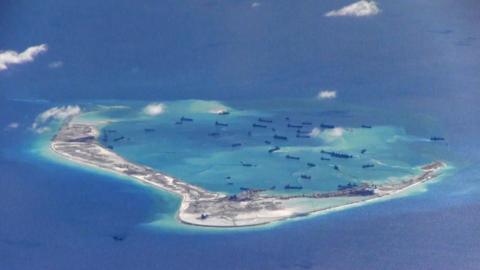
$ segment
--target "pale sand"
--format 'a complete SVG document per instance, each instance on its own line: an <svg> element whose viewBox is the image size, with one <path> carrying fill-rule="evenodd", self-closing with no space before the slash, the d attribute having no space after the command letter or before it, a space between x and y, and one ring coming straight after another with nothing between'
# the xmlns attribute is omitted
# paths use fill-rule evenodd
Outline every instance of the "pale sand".
<svg viewBox="0 0 480 270"><path fill-rule="evenodd" d="M318 197L279 196L268 196L261 193L244 193L244 200L230 200L226 194L208 191L157 171L148 167L130 162L109 149L105 148L96 142L99 132L94 124L78 123L65 124L50 145L51 150L62 157L77 163L98 168L119 174L129 176L141 182L180 196L182 200L177 216L180 221L187 224L212 227L234 227L259 225L309 215L341 210L380 200L404 192L430 180L437 176L440 170L446 166L443 162L436 162L422 167L422 174L411 177L398 183L376 187L374 195L362 196L353 196L337 195L327 198L322 193L317 193ZM81 141L88 136L93 136L94 140L87 139Z"/></svg>

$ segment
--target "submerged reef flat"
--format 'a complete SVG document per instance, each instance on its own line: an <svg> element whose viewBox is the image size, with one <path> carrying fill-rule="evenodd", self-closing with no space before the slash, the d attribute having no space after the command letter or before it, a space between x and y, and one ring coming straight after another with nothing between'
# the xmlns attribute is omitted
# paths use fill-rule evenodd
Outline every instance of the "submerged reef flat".
<svg viewBox="0 0 480 270"><path fill-rule="evenodd" d="M152 186L175 194L183 198L178 213L178 219L183 223L200 226L219 227L234 227L259 225L334 209L338 209L396 194L419 184L430 180L438 176L446 164L440 161L436 161L421 167L418 174L384 184L378 185L366 183L341 186L336 191L289 195L277 195L267 194L261 190L246 190L234 195L230 195L218 192L212 192L156 170L147 166L136 164L125 159L110 149L103 146L98 142L100 132L94 124L71 121L63 125L51 142L51 149L62 157L81 164L92 166L125 175Z"/></svg>

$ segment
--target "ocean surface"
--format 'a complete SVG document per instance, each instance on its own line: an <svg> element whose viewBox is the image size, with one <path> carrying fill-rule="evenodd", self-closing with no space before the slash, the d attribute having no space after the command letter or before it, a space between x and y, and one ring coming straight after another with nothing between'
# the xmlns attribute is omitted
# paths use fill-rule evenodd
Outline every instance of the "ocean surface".
<svg viewBox="0 0 480 270"><path fill-rule="evenodd" d="M50 49L30 63L13 66L0 74L0 269L422 269L480 269L480 200L480 142L480 97L479 2L471 0L405 1L377 1L383 12L369 18L325 18L323 13L350 3L346 1L261 1L254 9L250 1L142 1L13 1L0 3L0 50L12 49L17 51L46 42ZM127 158L211 190L235 194L240 187L276 189L268 192L285 193L284 184L302 185L305 191L331 191L339 184L368 180L380 183L415 173L417 166L440 159L452 166L440 179L402 197L317 216L282 222L269 226L240 229L207 229L181 225L174 219L180 200L172 195L115 175L63 161L48 151L48 142L60 124L57 120L48 125L52 130L39 134L31 128L38 115L53 106L78 105L92 114L81 115L86 120L108 119L112 122L102 128L115 130L104 143ZM310 121L312 138L296 138L296 129L287 128L286 116L292 124ZM354 159L321 161L321 150L333 150L354 155ZM163 103L165 112L154 117L143 114L143 107L153 102ZM325 89L336 90L336 99L318 100L315 95ZM250 126L260 117L275 121L265 129ZM312 131L322 123L337 125L341 129ZM290 137L287 142L273 142L273 132ZM265 139L280 147L280 151L269 154ZM194 118L194 122L175 125L181 116ZM431 136L446 137L446 142L429 142ZM224 108L231 114L222 116L213 113ZM62 61L61 68L50 68L49 63ZM285 159L287 154L301 157L299 161ZM226 127L215 127L215 121L230 124ZM374 168L362 169L363 164L375 164ZM254 167L242 167L241 162L252 163ZM301 179L302 173L312 176L310 180ZM310 169L305 163L314 162L317 166ZM126 138L115 143L111 140L122 136Z"/></svg>

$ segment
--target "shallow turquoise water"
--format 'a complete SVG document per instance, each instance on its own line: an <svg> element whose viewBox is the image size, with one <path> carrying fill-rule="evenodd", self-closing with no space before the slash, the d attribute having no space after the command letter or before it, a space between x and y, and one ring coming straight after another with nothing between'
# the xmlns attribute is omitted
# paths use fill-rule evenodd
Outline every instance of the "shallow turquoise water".
<svg viewBox="0 0 480 270"><path fill-rule="evenodd" d="M343 114L325 115L326 111L315 103L306 102L301 111L296 111L297 105L290 107L284 105L280 113L266 103L253 110L216 101L189 100L165 102L165 113L153 116L145 115L142 110L146 103L121 103L126 108L102 110L92 115L86 115L84 120L95 119L109 119L113 123L103 126L100 141L106 146L111 146L119 153L132 161L141 163L211 190L233 193L239 192L241 188L270 189L275 186L275 193L295 192L282 188L288 184L305 188L298 192L328 191L335 190L338 184L366 181L380 183L417 173L419 166L443 158L433 151L445 143L431 142L427 133L423 137L410 135L401 127L363 123L374 126L370 128L362 128L360 122L354 120L349 123ZM336 158L320 152L324 150L343 153L354 156L348 159ZM297 129L287 125L298 125L303 122L311 123L302 126L303 135L308 134L309 138L297 138ZM219 115L215 113L219 107L229 111L229 115ZM321 123L330 123L336 125L335 129L321 128ZM272 137L276 134L286 136L288 140L277 140ZM260 123L257 118L271 119L272 123ZM178 123L181 117L193 118L192 122L185 121ZM277 152L268 153L274 146L281 147ZM266 128L252 127L254 123L267 126ZM353 109L345 112L354 116L357 112ZM419 147L425 148L420 155L415 149ZM286 158L287 154L301 159L297 160ZM371 168L362 168L362 165L375 165ZM219 122L229 126L219 126L214 123ZM308 179L301 178L302 174L312 178ZM314 167L308 166L307 163L314 163ZM246 167L242 163L252 165Z"/></svg>

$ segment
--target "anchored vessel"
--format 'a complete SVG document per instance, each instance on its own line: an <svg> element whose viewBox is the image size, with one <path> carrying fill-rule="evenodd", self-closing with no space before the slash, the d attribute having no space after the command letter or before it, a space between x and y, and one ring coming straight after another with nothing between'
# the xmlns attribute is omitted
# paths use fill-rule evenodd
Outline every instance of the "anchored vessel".
<svg viewBox="0 0 480 270"><path fill-rule="evenodd" d="M57 135L52 138L51 149L62 157L81 164L95 167L128 176L141 182L177 195L183 199L178 214L178 219L183 223L201 226L224 227L233 227L258 225L286 219L308 215L312 213L349 206L391 195L400 192L417 184L425 182L437 176L446 165L442 162L434 162L419 168L419 174L396 182L383 185L373 185L366 183L355 184L339 187L337 191L305 194L277 195L269 195L258 189L242 188L241 192L233 196L217 192L209 191L158 171L146 166L130 162L108 148L103 146L97 142L100 133L93 124L70 121L62 126ZM284 189L291 189L302 190L302 186L285 185ZM243 166L253 166L253 164L241 162Z"/></svg>

